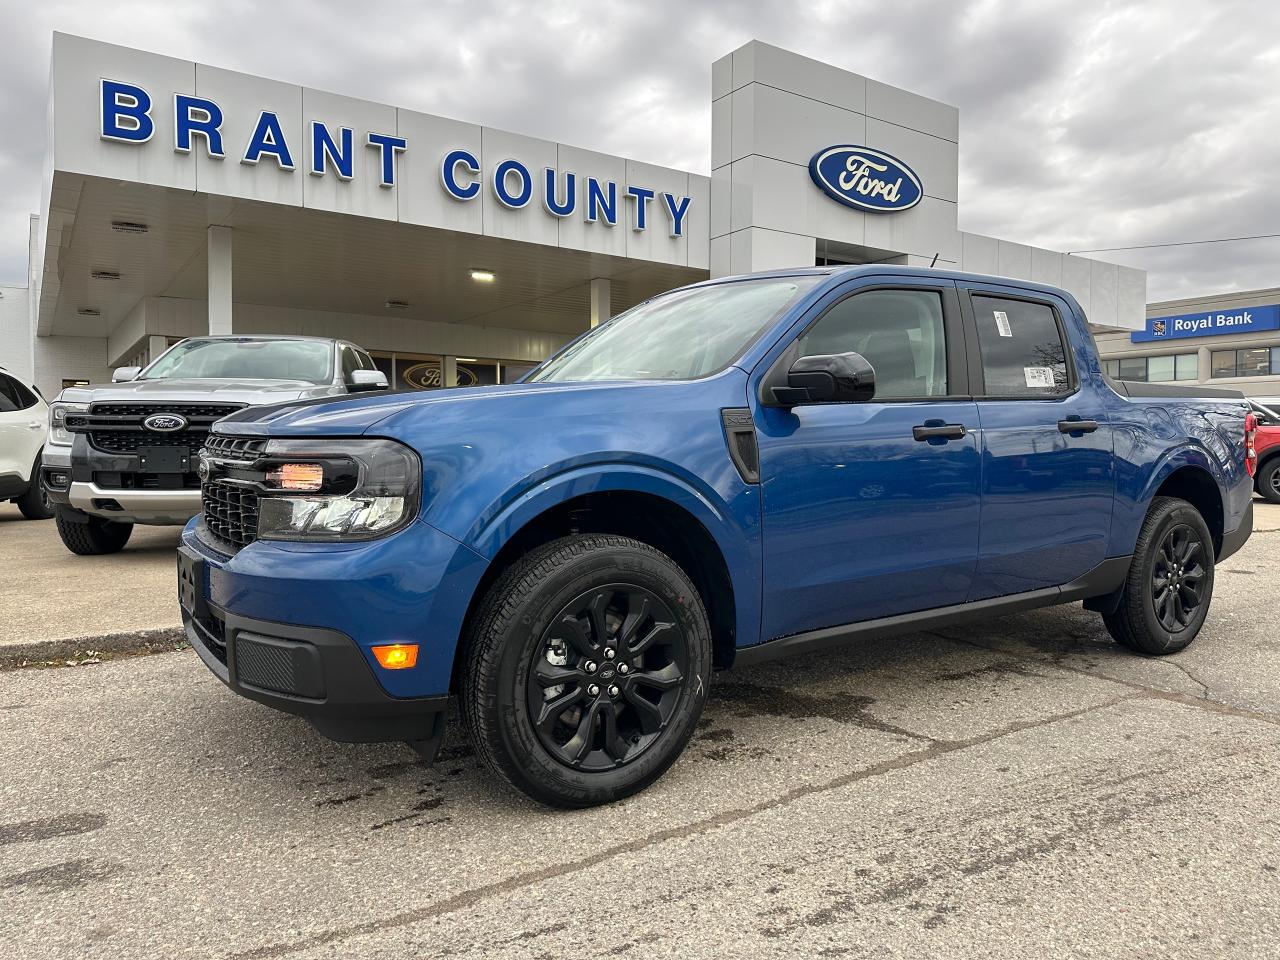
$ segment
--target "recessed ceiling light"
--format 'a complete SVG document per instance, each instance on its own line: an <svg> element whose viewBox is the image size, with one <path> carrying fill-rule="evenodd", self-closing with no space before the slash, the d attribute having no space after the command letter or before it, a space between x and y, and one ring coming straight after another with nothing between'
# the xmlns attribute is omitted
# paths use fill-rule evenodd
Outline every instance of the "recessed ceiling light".
<svg viewBox="0 0 1280 960"><path fill-rule="evenodd" d="M407 301L397 300L392 299L385 301L385 307L389 309L395 309L399 310L408 309L410 305Z"/></svg>
<svg viewBox="0 0 1280 960"><path fill-rule="evenodd" d="M96 308L81 308L76 311L79 316L90 317L97 317L101 315L100 310Z"/></svg>
<svg viewBox="0 0 1280 960"><path fill-rule="evenodd" d="M493 271L486 269L470 269L470 276L474 281L488 283L495 281L496 276Z"/></svg>
<svg viewBox="0 0 1280 960"><path fill-rule="evenodd" d="M455 357L455 360L459 362L464 362L471 363L478 362L476 358L460 357Z"/></svg>
<svg viewBox="0 0 1280 960"><path fill-rule="evenodd" d="M91 273L91 278L97 280L110 280L114 281L120 279L120 275L117 271L101 270L93 270Z"/></svg>
<svg viewBox="0 0 1280 960"><path fill-rule="evenodd" d="M145 234L150 230L147 224L125 221L111 221L111 229L116 232L138 234Z"/></svg>

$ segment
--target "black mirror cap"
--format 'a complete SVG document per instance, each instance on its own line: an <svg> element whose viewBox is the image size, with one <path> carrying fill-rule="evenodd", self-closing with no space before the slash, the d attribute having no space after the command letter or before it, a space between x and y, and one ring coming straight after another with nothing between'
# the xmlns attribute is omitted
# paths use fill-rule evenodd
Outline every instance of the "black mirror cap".
<svg viewBox="0 0 1280 960"><path fill-rule="evenodd" d="M867 402L875 395L875 375L873 367L863 356L854 351L840 354L803 356L797 359L789 369L786 387L775 387L773 393L777 403L789 406L811 403L842 402Z"/></svg>

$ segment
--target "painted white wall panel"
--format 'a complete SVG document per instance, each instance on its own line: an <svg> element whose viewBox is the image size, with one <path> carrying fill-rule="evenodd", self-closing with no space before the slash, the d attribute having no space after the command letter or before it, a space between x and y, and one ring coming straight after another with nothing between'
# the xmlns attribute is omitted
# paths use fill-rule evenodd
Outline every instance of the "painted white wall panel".
<svg viewBox="0 0 1280 960"><path fill-rule="evenodd" d="M962 246L960 260L961 269L968 272L992 275L999 275L999 241L989 237L965 232L960 235Z"/></svg>
<svg viewBox="0 0 1280 960"><path fill-rule="evenodd" d="M304 179L304 205L309 208L388 220L397 219L397 191L380 186L380 151L366 145L369 132L397 135L397 114L394 107L305 88L303 92L303 121L306 131L300 155L294 155L299 173ZM345 181L338 177L330 165L323 177L309 173L312 157L311 121L322 121L335 141L339 141L340 127L350 127L353 132L353 180Z"/></svg>
<svg viewBox="0 0 1280 960"><path fill-rule="evenodd" d="M557 163L557 146L554 142L533 138L485 127L482 132L483 154L481 158L484 178L479 199L484 210L484 235L549 245L558 245L559 220L541 209L537 179L544 167L555 167ZM493 190L493 170L506 159L517 159L526 166L535 179L533 193L527 207L516 209L507 208L498 199ZM508 181L510 189L515 190L517 182L514 174ZM622 205L619 195L619 213Z"/></svg>
<svg viewBox="0 0 1280 960"><path fill-rule="evenodd" d="M627 162L623 158L560 144L557 149L558 182L564 184L564 173L571 171L576 174L577 207L574 213L558 221L558 240L559 246L618 256L628 256L631 229L629 220L632 201L626 200ZM617 224L611 227L605 220L586 222L588 177L594 177L603 184L611 180L618 184ZM651 227L660 225L651 218L659 212L651 201L649 210Z"/></svg>
<svg viewBox="0 0 1280 960"><path fill-rule="evenodd" d="M740 58L737 50L734 54L734 87L753 81L861 113L865 111L868 84L864 77L841 68L758 41L751 41L742 50L747 52Z"/></svg>
<svg viewBox="0 0 1280 960"><path fill-rule="evenodd" d="M956 107L934 100L868 78L866 82L866 106L865 111L868 116L884 120L957 143L959 136L959 111Z"/></svg>
<svg viewBox="0 0 1280 960"><path fill-rule="evenodd" d="M1092 321L1090 296L1091 278L1091 261L1085 258L1070 256L1064 256L1062 263L1062 288L1073 294L1088 318Z"/></svg>
<svg viewBox="0 0 1280 960"><path fill-rule="evenodd" d="M956 143L869 117L866 120L866 145L883 151L901 160L916 173L922 184L925 196L948 200L954 203L958 201L958 149Z"/></svg>
<svg viewBox="0 0 1280 960"><path fill-rule="evenodd" d="M735 93L732 98L736 101L749 91L753 91L753 116L750 133L754 138L753 150L744 149L739 155L752 152L806 167L816 152L830 145L845 143L863 145L869 135L865 115L781 90L757 84Z"/></svg>
<svg viewBox="0 0 1280 960"><path fill-rule="evenodd" d="M1004 277L1028 280L1032 279L1032 266L1033 256L1031 247L1003 240L999 240L998 245L998 275Z"/></svg>
<svg viewBox="0 0 1280 960"><path fill-rule="evenodd" d="M1094 323L1112 326L1117 325L1118 287L1118 268L1115 264L1092 260L1090 264L1090 300L1089 319Z"/></svg>
<svg viewBox="0 0 1280 960"><path fill-rule="evenodd" d="M408 149L398 158L399 172L397 188L399 218L403 222L478 234L483 232L483 212L481 198L459 202L446 192L442 186L441 167L445 154L454 149L466 150L479 160L482 152L481 126L409 110L399 109L397 121L399 135L408 141Z"/></svg>
<svg viewBox="0 0 1280 960"><path fill-rule="evenodd" d="M303 115L303 89L298 86L200 64L195 67L195 94L216 102L224 115L221 130L225 159L217 159L210 156L203 137L193 137L192 152L183 160L195 166L196 190L212 194L300 206L304 203L305 168L307 144ZM276 114L295 165L294 171L282 169L274 157L263 158L257 165L242 162L262 110Z"/></svg>

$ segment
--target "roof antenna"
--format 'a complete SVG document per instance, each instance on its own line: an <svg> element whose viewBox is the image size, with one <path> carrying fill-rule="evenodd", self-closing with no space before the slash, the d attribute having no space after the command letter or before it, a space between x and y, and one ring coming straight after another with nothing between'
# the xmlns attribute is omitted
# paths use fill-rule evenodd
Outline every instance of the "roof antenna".
<svg viewBox="0 0 1280 960"><path fill-rule="evenodd" d="M935 252L935 254L931 262L930 266L931 270L936 264L939 256L939 252Z"/></svg>

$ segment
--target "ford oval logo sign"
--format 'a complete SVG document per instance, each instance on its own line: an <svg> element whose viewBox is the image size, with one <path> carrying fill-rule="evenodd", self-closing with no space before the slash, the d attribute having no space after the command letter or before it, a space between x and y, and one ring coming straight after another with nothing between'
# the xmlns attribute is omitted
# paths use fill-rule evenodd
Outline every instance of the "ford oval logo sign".
<svg viewBox="0 0 1280 960"><path fill-rule="evenodd" d="M146 429L154 432L169 433L183 430L188 424L187 418L177 414L154 414L144 419L143 425Z"/></svg>
<svg viewBox="0 0 1280 960"><path fill-rule="evenodd" d="M903 162L881 151L854 145L836 145L821 150L811 158L809 168L812 179L831 198L850 207L877 213L897 212L908 209L919 203L923 195L922 185L916 174Z"/></svg>

